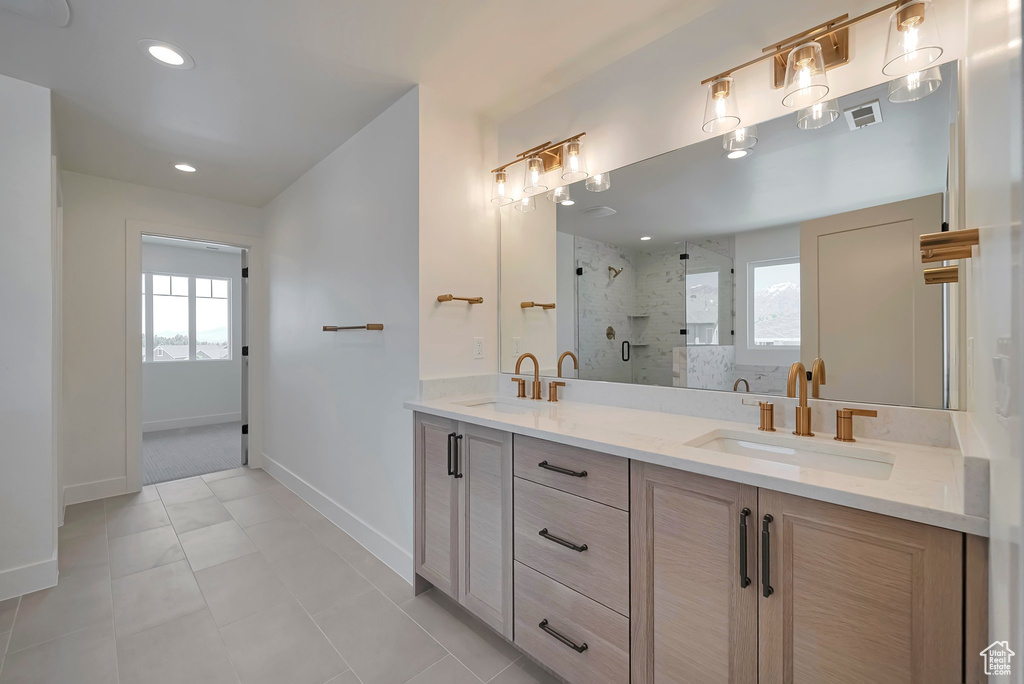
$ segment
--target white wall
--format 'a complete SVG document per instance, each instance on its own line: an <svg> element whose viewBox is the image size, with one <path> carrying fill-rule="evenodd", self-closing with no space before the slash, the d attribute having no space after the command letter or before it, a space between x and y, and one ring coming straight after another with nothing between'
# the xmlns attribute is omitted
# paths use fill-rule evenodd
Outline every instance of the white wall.
<svg viewBox="0 0 1024 684"><path fill-rule="evenodd" d="M265 399L266 433L264 467L308 500L403 576L412 578L413 510L413 415L402 407L402 401L417 395L419 372L419 297L438 292L419 293L418 91L412 90L267 205L267 250L269 262L269 325ZM384 331L321 332L323 324L357 325L382 322ZM458 261L450 269L458 273Z"/></svg>
<svg viewBox="0 0 1024 684"><path fill-rule="evenodd" d="M480 117L453 109L427 87L419 86L419 315L420 327L419 374L423 379L496 373L498 365L497 313L498 309L497 282L498 245L496 215L489 200L490 185L485 160L491 131ZM470 305L464 302L438 303L436 297L442 294L484 298L483 304ZM484 359L474 359L474 339L484 337Z"/></svg>
<svg viewBox="0 0 1024 684"><path fill-rule="evenodd" d="M126 346L125 342L126 220L134 220L220 232L259 236L264 228L261 210L214 200L70 172L61 173L64 202L64 457L64 483L67 502L98 498L126 491ZM257 436L251 432L251 443L257 442Z"/></svg>
<svg viewBox="0 0 1024 684"><path fill-rule="evenodd" d="M54 240L58 238L54 228L51 164L51 103L49 90L0 75L0 203L2 215L0 222L0 320L3 332L0 336L0 394L0 600L56 584L56 473L54 434Z"/></svg>
<svg viewBox="0 0 1024 684"><path fill-rule="evenodd" d="M147 363L143 364L143 428L145 432L237 421L241 419L241 323L242 317L241 294L241 255L236 253L142 243L142 267L144 271L224 278L231 280L230 291L231 328L230 335L232 353L230 360L217 360Z"/></svg>
<svg viewBox="0 0 1024 684"><path fill-rule="evenodd" d="M735 237L734 249L735 291L735 361L736 365L787 366L801 359L799 350L761 350L748 348L748 287L748 266L750 262L800 256L800 225L792 225L739 233Z"/></svg>
<svg viewBox="0 0 1024 684"><path fill-rule="evenodd" d="M964 111L965 131L966 227L979 227L981 242L973 257L961 267L968 277L968 337L967 378L968 411L984 454L991 458L990 527L990 640L1007 640L1018 655L1013 664L1014 676L1006 681L1024 682L1024 533L1024 440L1021 433L1021 408L1024 397L1024 335L1021 330L1024 290L1021 266L1024 261L1024 237L1021 226L1022 175L1021 150L1021 5L1000 0L976 0L969 3L967 15L969 54L965 76Z"/></svg>

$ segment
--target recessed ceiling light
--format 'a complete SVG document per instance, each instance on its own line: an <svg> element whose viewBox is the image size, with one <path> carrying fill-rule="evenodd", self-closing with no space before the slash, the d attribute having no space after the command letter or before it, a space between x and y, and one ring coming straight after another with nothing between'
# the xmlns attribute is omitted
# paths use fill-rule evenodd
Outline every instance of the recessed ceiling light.
<svg viewBox="0 0 1024 684"><path fill-rule="evenodd" d="M738 159L747 156L752 152L748 149L742 149L740 150L736 150L728 153L726 156L729 159Z"/></svg>
<svg viewBox="0 0 1024 684"><path fill-rule="evenodd" d="M181 69L190 69L194 67L194 61L190 55L182 49L168 43L151 39L143 39L137 43L146 53L150 58L165 66Z"/></svg>
<svg viewBox="0 0 1024 684"><path fill-rule="evenodd" d="M648 241L652 239L650 236L644 236L639 239L642 241Z"/></svg>
<svg viewBox="0 0 1024 684"><path fill-rule="evenodd" d="M561 206L571 206L575 204L575 200L568 199L560 202Z"/></svg>
<svg viewBox="0 0 1024 684"><path fill-rule="evenodd" d="M194 173L197 169L193 166L189 164L183 163L174 164L174 168L180 171L187 173Z"/></svg>

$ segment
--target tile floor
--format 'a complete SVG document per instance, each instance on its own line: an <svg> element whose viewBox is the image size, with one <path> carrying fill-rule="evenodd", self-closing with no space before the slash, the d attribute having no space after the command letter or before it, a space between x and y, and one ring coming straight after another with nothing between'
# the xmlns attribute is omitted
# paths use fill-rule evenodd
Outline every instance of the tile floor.
<svg viewBox="0 0 1024 684"><path fill-rule="evenodd" d="M0 684L220 684L479 684L511 684L555 681L495 634L433 590L415 598L411 586L354 540L264 471L239 469L145 487L142 492L68 507L59 535L60 583L55 587L0 603Z"/></svg>

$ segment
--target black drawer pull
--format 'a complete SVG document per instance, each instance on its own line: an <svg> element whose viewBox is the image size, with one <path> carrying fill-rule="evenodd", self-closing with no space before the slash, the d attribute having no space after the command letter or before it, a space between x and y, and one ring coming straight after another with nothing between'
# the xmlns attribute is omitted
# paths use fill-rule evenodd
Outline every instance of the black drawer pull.
<svg viewBox="0 0 1024 684"><path fill-rule="evenodd" d="M463 439L463 435L459 434L455 436L455 457L454 462L455 462L453 474L454 478L462 478L463 474L460 469L461 451L461 440Z"/></svg>
<svg viewBox="0 0 1024 684"><path fill-rule="evenodd" d="M587 475L587 471L575 471L557 466L550 465L546 460L538 463L538 467L579 478L586 477Z"/></svg>
<svg viewBox="0 0 1024 684"><path fill-rule="evenodd" d="M455 472L453 465L453 439L456 437L457 433L453 432L447 435L447 472L448 476L453 476Z"/></svg>
<svg viewBox="0 0 1024 684"><path fill-rule="evenodd" d="M741 587L745 588L751 584L751 580L748 574L747 543L747 518L751 513L750 508L743 508L741 512L739 529L740 537L739 541L740 569L740 573Z"/></svg>
<svg viewBox="0 0 1024 684"><path fill-rule="evenodd" d="M539 624L540 628L577 652L582 653L589 648L587 643L585 642L579 645L550 627L547 619L543 619Z"/></svg>
<svg viewBox="0 0 1024 684"><path fill-rule="evenodd" d="M556 543L578 552L586 551L588 548L587 544L577 545L564 539L558 537L550 534L546 527L538 532L539 535Z"/></svg>
<svg viewBox="0 0 1024 684"><path fill-rule="evenodd" d="M761 570L762 574L762 581L763 597L768 598L775 592L771 585L770 574L770 532L769 525L773 520L773 515L767 514L763 517L762 532L762 566Z"/></svg>

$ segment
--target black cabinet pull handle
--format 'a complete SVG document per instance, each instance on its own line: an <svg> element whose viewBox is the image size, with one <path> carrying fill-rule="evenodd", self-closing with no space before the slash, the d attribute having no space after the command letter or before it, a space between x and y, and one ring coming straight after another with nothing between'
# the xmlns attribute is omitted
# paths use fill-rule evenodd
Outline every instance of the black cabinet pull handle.
<svg viewBox="0 0 1024 684"><path fill-rule="evenodd" d="M463 435L459 434L455 436L455 465L453 474L455 478L462 478L463 474L460 467L461 451L461 440L463 439Z"/></svg>
<svg viewBox="0 0 1024 684"><path fill-rule="evenodd" d="M587 544L578 545L556 536L550 534L547 528L544 528L537 533L541 536L565 547L569 548L575 551L580 552L586 551L588 548Z"/></svg>
<svg viewBox="0 0 1024 684"><path fill-rule="evenodd" d="M447 472L448 476L453 476L455 472L453 465L453 440L456 436L457 433L453 432L448 434L447 439Z"/></svg>
<svg viewBox="0 0 1024 684"><path fill-rule="evenodd" d="M770 532L769 525L774 519L772 515L767 514L763 517L762 526L762 556L761 563L762 583L763 597L768 598L775 592L771 585L770 574Z"/></svg>
<svg viewBox="0 0 1024 684"><path fill-rule="evenodd" d="M579 645L550 627L547 619L543 619L539 624L540 628L574 650L578 653L582 653L589 648L588 644L585 642Z"/></svg>
<svg viewBox="0 0 1024 684"><path fill-rule="evenodd" d="M743 508L740 515L740 519L739 532L740 536L739 541L739 567L741 587L745 588L751 584L751 580L748 574L747 543L748 530L747 529L747 518L751 513L750 508Z"/></svg>
<svg viewBox="0 0 1024 684"><path fill-rule="evenodd" d="M538 463L538 467L545 469L579 478L586 477L587 475L587 471L575 471L557 466L550 465L546 460Z"/></svg>

